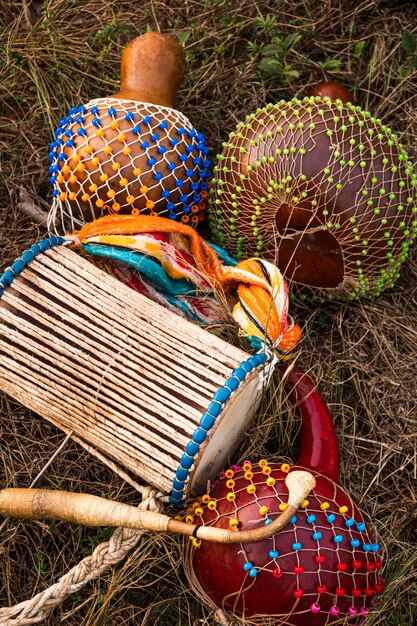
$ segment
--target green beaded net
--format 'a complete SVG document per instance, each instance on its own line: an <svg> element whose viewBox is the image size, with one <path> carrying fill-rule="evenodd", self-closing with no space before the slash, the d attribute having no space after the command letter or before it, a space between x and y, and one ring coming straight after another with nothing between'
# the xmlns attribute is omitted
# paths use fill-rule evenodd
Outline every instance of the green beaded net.
<svg viewBox="0 0 417 626"><path fill-rule="evenodd" d="M209 220L214 239L238 259L254 256L274 260L293 286L299 286L302 298L355 299L379 295L383 289L393 286L417 232L417 178L407 153L392 131L360 107L327 98L312 97L270 104L250 115L229 136L218 159L210 191Z"/></svg>

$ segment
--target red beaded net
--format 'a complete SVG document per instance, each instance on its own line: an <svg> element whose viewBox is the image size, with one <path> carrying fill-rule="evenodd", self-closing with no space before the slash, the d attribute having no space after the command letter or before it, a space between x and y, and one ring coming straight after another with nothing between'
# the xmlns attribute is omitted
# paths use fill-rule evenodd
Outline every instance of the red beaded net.
<svg viewBox="0 0 417 626"><path fill-rule="evenodd" d="M362 515L350 498L340 487L325 477L315 474L317 484L284 530L267 540L250 544L215 544L191 538L186 570L191 586L207 604L224 610L233 623L241 624L240 616L244 615L244 623L280 626L321 626L347 620L349 624L359 624L377 600L377 595L383 591L382 562L379 545L372 542ZM267 524L285 509L288 493L285 484L285 476L290 469L288 465L269 464L263 459L261 466L253 467L247 461L242 468L235 467L227 471L205 496L188 509L185 519L190 523L245 530Z"/></svg>
<svg viewBox="0 0 417 626"><path fill-rule="evenodd" d="M305 297L313 292L313 298L356 299L361 296L377 295L385 288L393 286L417 231L417 179L407 153L393 132L370 114L353 105L316 97L269 105L246 118L229 136L215 166L209 205L209 218L214 239L238 259L254 255L275 261L288 280L297 284Z"/></svg>

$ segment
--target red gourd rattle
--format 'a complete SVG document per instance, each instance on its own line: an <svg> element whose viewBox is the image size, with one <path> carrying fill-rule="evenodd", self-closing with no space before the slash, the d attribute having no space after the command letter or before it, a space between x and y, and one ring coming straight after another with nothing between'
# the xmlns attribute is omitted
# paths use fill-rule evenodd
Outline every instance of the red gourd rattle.
<svg viewBox="0 0 417 626"><path fill-rule="evenodd" d="M207 604L222 610L223 622L241 623L237 616L241 616L245 623L296 626L321 626L347 619L350 624L359 624L375 602L377 594L383 591L383 581L380 574L382 563L379 546L373 540L361 513L346 492L338 485L339 453L333 423L325 402L307 375L296 365L288 371L285 386L302 419L299 449L295 468L285 464L269 463L264 459L254 465L247 461L240 467L235 466L223 473L207 494L189 509L187 518L190 523L233 529L236 533L270 524L286 506L288 494L284 480L293 470L308 469L315 477L316 487L305 499L287 527L277 534L259 543L221 545L193 539L188 555L187 573L191 586Z"/></svg>
<svg viewBox="0 0 417 626"><path fill-rule="evenodd" d="M55 131L55 138L50 147L49 159L54 201L49 222L54 223L59 212L64 222L72 228L109 213L129 213L133 210L147 214L160 215L195 225L203 217L211 166L204 136L195 130L188 119L180 112L172 108L175 95L184 77L185 65L183 49L179 43L170 37L152 31L129 42L123 53L121 64L121 86L119 92L109 97L95 99L84 105L72 108Z"/></svg>

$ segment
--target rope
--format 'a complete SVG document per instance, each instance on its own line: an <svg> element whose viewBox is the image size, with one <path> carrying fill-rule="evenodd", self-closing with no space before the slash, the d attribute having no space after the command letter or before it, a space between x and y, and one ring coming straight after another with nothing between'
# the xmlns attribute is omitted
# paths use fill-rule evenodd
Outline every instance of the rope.
<svg viewBox="0 0 417 626"><path fill-rule="evenodd" d="M0 608L0 626L27 626L43 622L55 608L59 606L72 594L77 592L91 581L97 578L105 571L123 560L130 551L134 549L146 531L130 529L117 528L109 540L98 545L90 556L85 558L72 568L56 583L32 598L11 607ZM158 499L161 494L148 487L144 489L142 503L137 507L141 510L148 510L159 513L162 509L162 504Z"/></svg>

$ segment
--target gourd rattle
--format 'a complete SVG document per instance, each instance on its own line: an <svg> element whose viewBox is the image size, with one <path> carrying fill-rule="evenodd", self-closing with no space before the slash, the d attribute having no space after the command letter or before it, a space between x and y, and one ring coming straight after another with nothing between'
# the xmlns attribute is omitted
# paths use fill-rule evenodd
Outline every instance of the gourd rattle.
<svg viewBox="0 0 417 626"><path fill-rule="evenodd" d="M337 484L339 460L339 454L332 420L324 401L310 379L297 365L287 372L286 387L292 400L297 402L302 421L298 456L294 469L285 463L269 463L264 459L255 464L245 461L242 467L235 466L223 473L217 483L188 510L186 519L193 524L233 530L237 536L248 529L269 526L286 507L287 491L283 481L302 466L315 475L316 487L303 502L284 530L261 543L221 546L194 539L188 553L187 571L190 584L204 601L231 614L230 619L235 620L240 615L245 623L296 626L323 626L347 618L351 624L360 624L384 586L380 573L382 565L379 547L374 541L361 513L346 492Z"/></svg>
<svg viewBox="0 0 417 626"><path fill-rule="evenodd" d="M353 104L318 96L270 104L250 115L229 136L218 159L210 192L210 221L214 238L238 259L251 254L274 260L290 281L297 284L304 297L313 292L313 298L350 299L380 294L383 289L393 286L417 232L416 175L407 153L395 134L377 118Z"/></svg>
<svg viewBox="0 0 417 626"><path fill-rule="evenodd" d="M84 105L72 108L67 117L61 120L50 148L50 174L54 200L50 215L50 223L54 225L58 212L69 229L108 213L130 213L132 209L147 214L160 215L195 225L203 217L211 164L203 135L195 130L188 119L180 112L172 108L175 95L184 77L185 64L182 46L172 38L152 31L131 41L124 50L121 65L121 86L119 92L111 96L93 100Z"/></svg>

